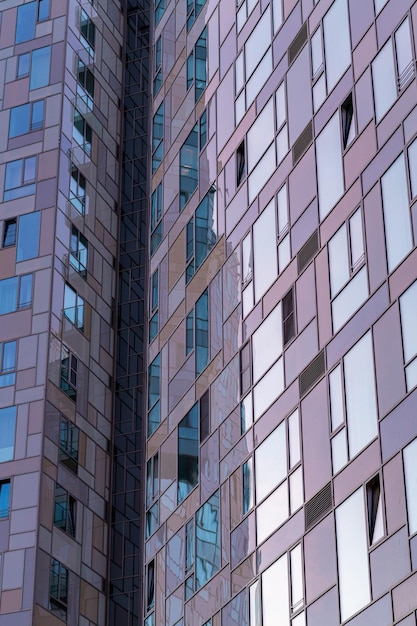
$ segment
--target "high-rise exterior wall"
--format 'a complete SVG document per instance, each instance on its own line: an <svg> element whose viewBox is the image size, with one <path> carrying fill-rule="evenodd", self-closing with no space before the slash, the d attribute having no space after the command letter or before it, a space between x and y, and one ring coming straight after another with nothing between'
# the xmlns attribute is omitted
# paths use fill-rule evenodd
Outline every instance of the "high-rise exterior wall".
<svg viewBox="0 0 417 626"><path fill-rule="evenodd" d="M417 593L417 438L417 351L416 176L417 92L415 68L417 3L410 0L238 0L155 1L149 296L148 396L144 614L146 626L333 626L340 623L416 625Z"/></svg>
<svg viewBox="0 0 417 626"><path fill-rule="evenodd" d="M86 626L106 623L106 596L107 590L115 341L116 260L118 256L121 121L123 71L122 56L124 20L118 1L37 0L29 2L5 0L0 5L0 204L0 363L0 625L69 624Z"/></svg>

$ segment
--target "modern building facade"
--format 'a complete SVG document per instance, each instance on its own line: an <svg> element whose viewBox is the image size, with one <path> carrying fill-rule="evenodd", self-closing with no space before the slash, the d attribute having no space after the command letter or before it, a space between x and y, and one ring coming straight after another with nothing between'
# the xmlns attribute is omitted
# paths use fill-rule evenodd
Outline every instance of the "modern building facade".
<svg viewBox="0 0 417 626"><path fill-rule="evenodd" d="M1 0L0 17L0 625L255 626L416 625L417 597L417 121L416 46L417 2L408 0L96 0Z"/></svg>

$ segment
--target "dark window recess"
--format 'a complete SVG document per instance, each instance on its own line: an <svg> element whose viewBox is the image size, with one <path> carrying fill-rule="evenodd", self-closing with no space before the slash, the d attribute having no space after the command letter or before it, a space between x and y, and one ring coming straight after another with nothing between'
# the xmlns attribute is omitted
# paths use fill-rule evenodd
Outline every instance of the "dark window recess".
<svg viewBox="0 0 417 626"><path fill-rule="evenodd" d="M154 606L155 600L155 574L154 559L147 565L146 588L146 609L147 611L151 610Z"/></svg>
<svg viewBox="0 0 417 626"><path fill-rule="evenodd" d="M307 26L307 22L305 22L293 40L289 47L288 52L288 63L291 64L303 47L307 40L308 35Z"/></svg>
<svg viewBox="0 0 417 626"><path fill-rule="evenodd" d="M15 246L16 242L16 230L17 222L16 218L5 221L4 225L3 242L3 247Z"/></svg>
<svg viewBox="0 0 417 626"><path fill-rule="evenodd" d="M325 371L325 363L324 350L322 350L310 363L302 372L299 377L299 392L301 397L324 375Z"/></svg>
<svg viewBox="0 0 417 626"><path fill-rule="evenodd" d="M313 131L312 122L309 122L305 129L302 132L294 143L292 150L293 162L293 166L297 163L307 149L312 143L313 139Z"/></svg>
<svg viewBox="0 0 417 626"><path fill-rule="evenodd" d="M250 353L250 344L248 343L240 350L240 376L241 396L243 396L249 389L251 385L251 373L250 360L251 362Z"/></svg>
<svg viewBox="0 0 417 626"><path fill-rule="evenodd" d="M372 545L381 537L381 530L378 523L381 523L382 513L381 491L379 475L376 475L372 480L367 483L366 488L367 505L368 515L368 524L369 544Z"/></svg>
<svg viewBox="0 0 417 626"><path fill-rule="evenodd" d="M351 92L343 103L341 107L342 134L343 146L344 150L347 147L348 143L353 120L353 102L352 95Z"/></svg>
<svg viewBox="0 0 417 626"><path fill-rule="evenodd" d="M246 160L245 143L243 140L237 149L236 154L236 183L238 187L246 176Z"/></svg>
<svg viewBox="0 0 417 626"><path fill-rule="evenodd" d="M284 297L282 301L282 312L283 334L283 341L284 347L295 335L295 322L294 299L294 292L293 287Z"/></svg>
<svg viewBox="0 0 417 626"><path fill-rule="evenodd" d="M198 483L199 461L199 405L197 402L178 425L178 503L182 501L192 490Z"/></svg>
<svg viewBox="0 0 417 626"><path fill-rule="evenodd" d="M76 500L60 485L56 482L55 489L54 522L55 525L69 535L75 538L76 522Z"/></svg>
<svg viewBox="0 0 417 626"><path fill-rule="evenodd" d="M333 508L332 485L330 481L329 483L307 502L305 506L305 529L306 531L314 525L328 513Z"/></svg>
<svg viewBox="0 0 417 626"><path fill-rule="evenodd" d="M310 237L298 252L297 257L298 273L301 273L314 257L319 248L318 231L316 230Z"/></svg>
<svg viewBox="0 0 417 626"><path fill-rule="evenodd" d="M210 423L209 400L209 393L208 391L203 394L200 400L200 442L202 442L209 436L210 432Z"/></svg>
<svg viewBox="0 0 417 626"><path fill-rule="evenodd" d="M79 438L79 430L77 426L63 418L60 425L59 446L59 461L70 469L75 473L77 473L78 465Z"/></svg>

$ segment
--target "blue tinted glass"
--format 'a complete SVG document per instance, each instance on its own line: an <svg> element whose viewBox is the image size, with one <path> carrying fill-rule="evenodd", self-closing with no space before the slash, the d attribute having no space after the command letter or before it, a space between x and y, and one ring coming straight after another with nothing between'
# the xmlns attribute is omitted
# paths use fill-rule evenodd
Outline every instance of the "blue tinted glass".
<svg viewBox="0 0 417 626"><path fill-rule="evenodd" d="M39 0L38 13L38 21L42 21L48 19L49 17L50 0Z"/></svg>
<svg viewBox="0 0 417 626"><path fill-rule="evenodd" d="M208 349L209 345L208 318L208 291L206 290L198 300L195 306L195 357L196 377L204 370L208 363L208 357L209 353Z"/></svg>
<svg viewBox="0 0 417 626"><path fill-rule="evenodd" d="M18 277L14 277L6 279L0 281L0 314L4 314L12 312L16 310L17 302L17 297Z"/></svg>
<svg viewBox="0 0 417 626"><path fill-rule="evenodd" d="M197 187L198 185L198 138L199 140L198 124L196 124L186 140L180 151L180 209L181 211Z"/></svg>
<svg viewBox="0 0 417 626"><path fill-rule="evenodd" d="M33 103L32 108L32 115L30 131L41 129L43 125L44 113L44 101L42 100Z"/></svg>
<svg viewBox="0 0 417 626"><path fill-rule="evenodd" d="M197 511L196 518L196 587L198 589L202 586L219 570L220 564L220 528L219 493L218 491Z"/></svg>
<svg viewBox="0 0 417 626"><path fill-rule="evenodd" d="M0 482L0 519L8 517L9 510L10 490L10 481L6 481L4 482Z"/></svg>
<svg viewBox="0 0 417 626"><path fill-rule="evenodd" d="M21 261L37 257L39 252L40 217L40 211L31 213L20 216L19 221L16 260Z"/></svg>
<svg viewBox="0 0 417 626"><path fill-rule="evenodd" d="M7 342L3 344L3 356L2 371L4 372L11 371L15 369L16 359L16 341L10 341L12 342Z"/></svg>
<svg viewBox="0 0 417 626"><path fill-rule="evenodd" d="M50 45L42 48L32 51L32 60L30 76L30 90L36 89L45 86L49 84L51 49Z"/></svg>
<svg viewBox="0 0 417 626"><path fill-rule="evenodd" d="M29 68L30 54L26 53L18 56L18 69L17 78L20 78L29 74Z"/></svg>
<svg viewBox="0 0 417 626"><path fill-rule="evenodd" d="M5 190L13 189L19 187L22 181L22 175L23 161L24 160L20 159L15 161L7 163L6 165L5 186Z"/></svg>
<svg viewBox="0 0 417 626"><path fill-rule="evenodd" d="M24 4L18 7L16 29L15 44L31 40L35 38L35 30L37 14L37 2L30 2L32 3Z"/></svg>
<svg viewBox="0 0 417 626"><path fill-rule="evenodd" d="M27 275L21 276L20 281L19 306L19 308L26 307L31 305L32 295L32 273Z"/></svg>
<svg viewBox="0 0 417 626"><path fill-rule="evenodd" d="M199 443L199 406L197 402L180 423L178 427L178 502L182 501L198 483L198 465Z"/></svg>
<svg viewBox="0 0 417 626"><path fill-rule="evenodd" d="M195 237L196 241L195 246L195 265L197 270L216 243L217 236L215 192L210 191L205 197L196 210Z"/></svg>
<svg viewBox="0 0 417 626"><path fill-rule="evenodd" d="M29 131L30 123L30 116L31 104L25 104L20 106L12 108L10 112L9 137L10 138L25 134Z"/></svg>
<svg viewBox="0 0 417 626"><path fill-rule="evenodd" d="M14 453L15 426L16 418L16 407L14 406L0 409L0 462L8 461L13 459Z"/></svg>

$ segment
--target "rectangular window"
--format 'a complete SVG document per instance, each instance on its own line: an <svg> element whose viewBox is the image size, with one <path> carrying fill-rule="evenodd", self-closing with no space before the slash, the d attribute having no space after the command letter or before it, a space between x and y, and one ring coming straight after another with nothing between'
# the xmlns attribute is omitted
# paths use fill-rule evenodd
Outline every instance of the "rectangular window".
<svg viewBox="0 0 417 626"><path fill-rule="evenodd" d="M164 130L164 103L162 102L157 111L153 117L152 134L152 174L156 171L160 164L162 160L164 152L163 142Z"/></svg>
<svg viewBox="0 0 417 626"><path fill-rule="evenodd" d="M165 11L166 5L166 0L154 0L154 8L155 24L156 26L162 17Z"/></svg>
<svg viewBox="0 0 417 626"><path fill-rule="evenodd" d="M159 314L158 310L159 300L159 273L158 268L153 274L151 278L151 298L150 309L151 313L149 321L149 342L152 342L156 336L158 332L159 324Z"/></svg>
<svg viewBox="0 0 417 626"><path fill-rule="evenodd" d="M86 191L86 180L84 176L78 169L73 163L71 166L70 191L69 195L71 204L75 207L78 212L83 215L85 211Z"/></svg>
<svg viewBox="0 0 417 626"><path fill-rule="evenodd" d="M31 57L31 53L26 53L18 56L18 61L17 74L16 78L19 79L23 77L29 76L30 63Z"/></svg>
<svg viewBox="0 0 417 626"><path fill-rule="evenodd" d="M197 378L209 363L209 325L208 290L206 289L197 301L195 307L195 374Z"/></svg>
<svg viewBox="0 0 417 626"><path fill-rule="evenodd" d="M367 517L368 523L368 533L369 545L372 546L384 536L383 511L382 499L379 474L366 484Z"/></svg>
<svg viewBox="0 0 417 626"><path fill-rule="evenodd" d="M205 584L220 568L220 537L221 533L220 524L220 502L219 491L217 491L211 497L197 512L195 518L195 589L197 590Z"/></svg>
<svg viewBox="0 0 417 626"><path fill-rule="evenodd" d="M16 261L18 262L34 258L38 256L39 252L40 222L41 211L36 211L31 213L25 214L19 217L17 242Z"/></svg>
<svg viewBox="0 0 417 626"><path fill-rule="evenodd" d="M154 456L149 459L147 463L146 484L146 537L149 538L157 528L159 519L157 498L159 494L159 456L157 452Z"/></svg>
<svg viewBox="0 0 417 626"><path fill-rule="evenodd" d="M8 342L0 343L0 388L1 388L15 384L16 356L16 341L10 341Z"/></svg>
<svg viewBox="0 0 417 626"><path fill-rule="evenodd" d="M82 332L84 331L84 301L74 289L66 282L64 290L64 315L72 324Z"/></svg>
<svg viewBox="0 0 417 626"><path fill-rule="evenodd" d="M390 273L407 255L411 250L413 246L412 230L408 196L404 155L401 154L382 177L381 182L384 220L385 226L385 235L388 263L388 269Z"/></svg>
<svg viewBox="0 0 417 626"><path fill-rule="evenodd" d="M77 393L77 380L78 360L76 356L68 350L67 346L62 346L61 364L60 381L60 389L75 402Z"/></svg>
<svg viewBox="0 0 417 626"><path fill-rule="evenodd" d="M188 282L199 268L215 245L217 240L217 218L216 195L214 188L211 188L197 208L194 216L187 225L186 234L186 260L187 264L186 275L186 282Z"/></svg>
<svg viewBox="0 0 417 626"><path fill-rule="evenodd" d="M194 348L194 309L186 316L186 356L191 353Z"/></svg>
<svg viewBox="0 0 417 626"><path fill-rule="evenodd" d="M247 171L246 160L246 156L245 141L243 140L237 149L236 154L236 185L238 188L246 177Z"/></svg>
<svg viewBox="0 0 417 626"><path fill-rule="evenodd" d="M340 130L339 117L339 112L336 112L318 136L316 140L316 150L319 206L320 220L324 219L342 195L344 190L344 179Z"/></svg>
<svg viewBox="0 0 417 626"><path fill-rule="evenodd" d="M279 191L277 195L277 217L278 261L278 269L280 273L284 270L291 260L291 244L289 230L290 225L289 218L288 200L287 191L287 186L285 183Z"/></svg>
<svg viewBox="0 0 417 626"><path fill-rule="evenodd" d="M294 295L294 289L292 288L284 297L282 301L282 315L283 337L283 345L285 346L295 335L295 318Z"/></svg>
<svg viewBox="0 0 417 626"><path fill-rule="evenodd" d="M198 184L198 145L199 139L198 124L196 124L188 136L180 150L180 203L179 207L181 211L192 195L197 188Z"/></svg>
<svg viewBox="0 0 417 626"><path fill-rule="evenodd" d="M11 278L0 280L0 315L10 313L22 308L30 307L32 302L32 274L28 274Z"/></svg>
<svg viewBox="0 0 417 626"><path fill-rule="evenodd" d="M365 255L362 216L361 208L358 208L352 216L344 223L330 240L328 244L330 280L332 306L333 329L336 333L341 327L361 305L367 299L369 291L365 262Z"/></svg>
<svg viewBox="0 0 417 626"><path fill-rule="evenodd" d="M95 42L95 26L91 19L90 19L85 11L81 8L80 23L80 31L81 35L80 38L82 43L92 58L94 56Z"/></svg>
<svg viewBox="0 0 417 626"><path fill-rule="evenodd" d="M154 73L153 90L154 98L159 91L162 85L162 63L163 59L162 52L162 36L159 36L155 44L154 61Z"/></svg>
<svg viewBox="0 0 417 626"><path fill-rule="evenodd" d="M333 436L331 441L334 473L338 472L347 462L355 456L378 435L378 420L376 404L374 360L371 332L369 332L356 344L347 353L340 364L329 373L330 406L331 412L331 428Z"/></svg>
<svg viewBox="0 0 417 626"><path fill-rule="evenodd" d="M254 302L253 285L253 280L252 282L253 275L252 270L253 266L252 245L252 236L250 231L242 241L241 248L242 278L242 307L243 317L246 317L248 313L252 310Z"/></svg>
<svg viewBox="0 0 417 626"><path fill-rule="evenodd" d="M243 506L243 516L253 507L254 501L253 474L253 466L252 457L243 464L242 469Z"/></svg>
<svg viewBox="0 0 417 626"><path fill-rule="evenodd" d="M21 43L27 41L33 40L35 37L35 31L37 16L37 1L32 2L20 5L17 10L17 16L15 38L15 44Z"/></svg>
<svg viewBox="0 0 417 626"><path fill-rule="evenodd" d="M257 0L239 0L236 2L236 6L240 5L237 12L236 20L238 33L242 29L247 19L252 12L257 3Z"/></svg>
<svg viewBox="0 0 417 626"><path fill-rule="evenodd" d="M15 107L10 110L9 137L10 138L16 137L30 132L42 129L44 120L44 100L33 102Z"/></svg>
<svg viewBox="0 0 417 626"><path fill-rule="evenodd" d="M207 82L207 28L205 28L196 43L194 56L195 60L195 102L197 102L206 88Z"/></svg>
<svg viewBox="0 0 417 626"><path fill-rule="evenodd" d="M50 79L51 53L51 45L31 51L31 64L29 90L33 90L49 85Z"/></svg>
<svg viewBox="0 0 417 626"><path fill-rule="evenodd" d="M74 108L73 131L73 137L75 140L82 148L87 155L91 157L92 149L92 129L78 110Z"/></svg>
<svg viewBox="0 0 417 626"><path fill-rule="evenodd" d="M160 422L160 355L159 353L150 365L148 369L148 437L156 430Z"/></svg>
<svg viewBox="0 0 417 626"><path fill-rule="evenodd" d="M274 201L271 201L263 211L254 224L253 229L253 273L255 302L256 304L259 300L276 279L278 275L277 250L276 243L276 214Z"/></svg>
<svg viewBox="0 0 417 626"><path fill-rule="evenodd" d="M194 488L198 484L199 472L199 405L198 401L181 421L178 426L178 485L177 500L179 504Z"/></svg>
<svg viewBox="0 0 417 626"><path fill-rule="evenodd" d="M54 512L54 524L66 533L75 538L76 524L76 500L62 487L57 482L55 485Z"/></svg>
<svg viewBox="0 0 417 626"><path fill-rule="evenodd" d="M146 612L147 612L153 609L155 605L155 564L154 560L151 560L146 567Z"/></svg>
<svg viewBox="0 0 417 626"><path fill-rule="evenodd" d="M81 232L72 224L71 230L70 245L70 251L69 260L71 265L81 276L85 278L87 274L88 246L87 240Z"/></svg>
<svg viewBox="0 0 417 626"><path fill-rule="evenodd" d="M0 463L12 460L14 457L15 431L16 421L16 405L4 408L0 408Z"/></svg>
<svg viewBox="0 0 417 626"><path fill-rule="evenodd" d="M89 68L84 62L79 59L78 62L78 74L77 95L86 106L88 109L92 110L94 102L94 85L95 83L93 74Z"/></svg>
<svg viewBox="0 0 417 626"><path fill-rule="evenodd" d="M49 607L52 612L57 614L62 619L66 621L68 598L68 569L55 559L51 559L50 584L49 591Z"/></svg>
<svg viewBox="0 0 417 626"><path fill-rule="evenodd" d="M152 194L151 199L151 231L150 252L152 256L162 241L162 214L163 210L162 195L162 183L160 183Z"/></svg>
<svg viewBox="0 0 417 626"><path fill-rule="evenodd" d="M367 541L365 503L362 489L359 489L336 509L336 532L341 620L346 620L371 601L369 582L368 546Z"/></svg>
<svg viewBox="0 0 417 626"><path fill-rule="evenodd" d="M287 111L286 96L285 81L283 81L276 92L275 96L276 116L276 123L277 135L276 139L277 157L278 164L280 163L286 155L288 151L288 146Z"/></svg>
<svg viewBox="0 0 417 626"><path fill-rule="evenodd" d="M37 18L38 22L43 21L49 19L50 5L50 0L38 0L38 9Z"/></svg>
<svg viewBox="0 0 417 626"><path fill-rule="evenodd" d="M78 465L79 443L79 430L77 426L64 418L62 418L60 426L59 441L59 461L65 465L75 473L77 473Z"/></svg>
<svg viewBox="0 0 417 626"><path fill-rule="evenodd" d="M0 483L0 519L4 519L9 517L10 495L10 480L2 480Z"/></svg>
<svg viewBox="0 0 417 626"><path fill-rule="evenodd" d="M416 322L417 300L417 282L414 282L404 293L400 298L400 307L401 319L402 337L407 391L409 391L417 385L417 326Z"/></svg>
<svg viewBox="0 0 417 626"><path fill-rule="evenodd" d="M7 247L16 246L17 218L13 218L8 220L5 220L4 224L3 237L3 247Z"/></svg>
<svg viewBox="0 0 417 626"><path fill-rule="evenodd" d="M411 443L404 448L403 455L407 506L408 518L408 524L409 534L412 535L417 532L417 483L416 479L417 473L417 439L414 439Z"/></svg>
<svg viewBox="0 0 417 626"><path fill-rule="evenodd" d="M25 158L13 161L6 164L5 182L4 191L4 201L8 201L13 199L17 199L23 197L34 194L36 190L36 173L37 157L35 156Z"/></svg>
<svg viewBox="0 0 417 626"><path fill-rule="evenodd" d="M207 0L187 0L187 31L189 31L194 23L204 5Z"/></svg>

